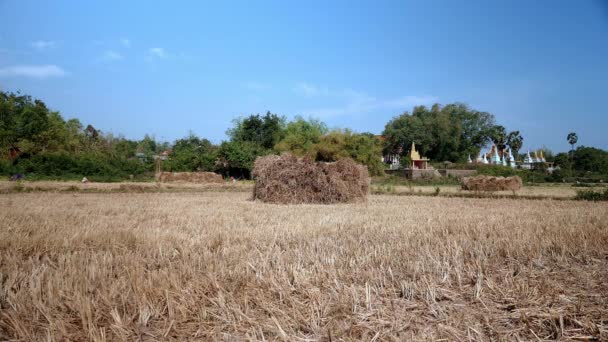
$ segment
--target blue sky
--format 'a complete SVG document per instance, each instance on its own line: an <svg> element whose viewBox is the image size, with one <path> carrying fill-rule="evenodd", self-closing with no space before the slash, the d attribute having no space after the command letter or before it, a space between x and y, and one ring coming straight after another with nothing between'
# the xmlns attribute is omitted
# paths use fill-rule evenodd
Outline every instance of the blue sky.
<svg viewBox="0 0 608 342"><path fill-rule="evenodd" d="M292 117L298 114L323 120L330 126L380 133L388 120L418 104L464 102L476 109L490 112L510 130L521 130L527 149L545 146L557 152L569 149L565 137L569 131L577 131L580 144L608 149L608 114L605 103L608 93L608 4L603 1L220 1L62 1L0 0L0 89L18 91L40 98L66 118L75 117L104 131L139 140L147 132L159 139L172 141L192 131L219 143L235 117L269 111Z"/></svg>

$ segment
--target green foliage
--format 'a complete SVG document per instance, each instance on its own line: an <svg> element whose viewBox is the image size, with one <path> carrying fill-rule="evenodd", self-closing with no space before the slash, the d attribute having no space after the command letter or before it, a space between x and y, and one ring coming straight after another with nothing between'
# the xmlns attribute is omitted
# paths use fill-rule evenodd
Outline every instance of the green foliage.
<svg viewBox="0 0 608 342"><path fill-rule="evenodd" d="M513 155L517 155L523 144L523 138L520 133L519 131L512 131L514 132L510 132L507 136L506 143L512 151Z"/></svg>
<svg viewBox="0 0 608 342"><path fill-rule="evenodd" d="M209 140L200 138L191 132L188 137L176 141L170 154L168 160L164 162L163 169L169 171L214 171L216 166L215 162L217 158L217 147L212 144Z"/></svg>
<svg viewBox="0 0 608 342"><path fill-rule="evenodd" d="M283 137L285 129L285 118L272 113L268 111L263 117L258 114L247 117L234 120L234 127L226 132L232 141L245 142L250 142L259 145L265 149L272 149Z"/></svg>
<svg viewBox="0 0 608 342"><path fill-rule="evenodd" d="M43 179L79 179L86 177L94 181L115 181L125 179L132 175L142 174L145 170L144 165L137 160L127 160L113 157L99 153L95 153L89 152L75 155L64 152L53 152L49 153L43 153L24 158L17 158L10 167L9 174L19 173L26 174L26 178L30 180Z"/></svg>
<svg viewBox="0 0 608 342"><path fill-rule="evenodd" d="M572 146L572 149L574 149L574 145L578 142L578 137L576 133L574 132L570 132L567 136L567 140L570 145Z"/></svg>
<svg viewBox="0 0 608 342"><path fill-rule="evenodd" d="M288 123L284 117L268 112L264 115L252 115L234 121L234 127L227 132L231 140L216 145L192 133L172 144L157 141L153 136L146 135L142 140L131 140L102 132L90 124L85 126L77 119L64 120L58 112L49 110L45 103L29 96L0 91L0 174L6 176L22 173L28 179L76 179L84 177L94 180L116 180L149 176L162 152L171 151L162 166L163 170L176 171L214 171L241 178L248 178L255 159L259 156L276 153L289 152L299 156L307 155L321 161L335 161L341 158L349 158L367 166L372 176L383 175L384 166L381 162L382 148L388 153L401 153L403 166L409 166L411 161L405 154L414 140L421 153L437 162L452 161L464 163L467 155L475 156L483 146L492 140L500 146L507 145L517 153L524 139L517 130L508 134L504 127L496 125L492 114L473 110L462 104L434 105L430 109L423 106L415 107L412 113L406 113L392 119L385 128L386 143L384 147L375 136L369 133L355 133L348 130L334 130L330 132L325 124L318 120L297 117ZM520 175L526 182L564 181L601 182L608 179L608 152L591 147L579 147L568 154L560 153L553 157L549 150L544 151L545 157L561 167L549 175L541 167L537 170L515 170L501 166L457 164L461 168L478 168L479 173L498 176ZM428 184L450 183L451 179L443 178L439 180L430 180ZM568 135L568 140L573 146L578 141L575 133Z"/></svg>
<svg viewBox="0 0 608 342"><path fill-rule="evenodd" d="M386 138L385 152L406 154L413 141L422 155L435 160L446 161L464 161L468 154L477 155L480 149L489 142L496 126L494 116L488 113L472 110L465 105L456 103L442 107L437 103L429 109L424 106L416 106L411 114L407 112L392 119L385 127L383 134Z"/></svg>
<svg viewBox="0 0 608 342"><path fill-rule="evenodd" d="M597 173L605 175L608 175L608 152L597 148L580 146L573 153L572 157L574 170L578 172L586 172Z"/></svg>
<svg viewBox="0 0 608 342"><path fill-rule="evenodd" d="M381 160L382 147L380 141L373 135L369 133L356 134L348 130L335 130L319 138L319 142L313 145L311 154L319 161L328 161L326 162L336 161L342 158L349 158L368 167L370 174L374 176L383 174L384 166Z"/></svg>
<svg viewBox="0 0 608 342"><path fill-rule="evenodd" d="M498 177L509 177L511 176L520 175L522 170L516 170L510 167L495 165L485 164L487 165L481 165L477 166L476 171L477 169L478 174L483 175Z"/></svg>
<svg viewBox="0 0 608 342"><path fill-rule="evenodd" d="M223 142L218 148L217 153L216 170L226 176L233 176L239 178L250 178L254 162L257 157L272 154L272 150L266 150L263 147L252 142L244 141L230 141L228 142Z"/></svg>
<svg viewBox="0 0 608 342"><path fill-rule="evenodd" d="M290 152L296 155L301 156L314 154L313 148L315 144L319 143L321 136L329 132L327 126L321 121L313 119L306 120L301 117L296 117L294 121L289 122L286 126L284 136L275 146L275 150L278 152Z"/></svg>
<svg viewBox="0 0 608 342"><path fill-rule="evenodd" d="M590 190L581 190L577 191L577 193L575 197L576 200L595 201L608 201L608 188L602 192Z"/></svg>

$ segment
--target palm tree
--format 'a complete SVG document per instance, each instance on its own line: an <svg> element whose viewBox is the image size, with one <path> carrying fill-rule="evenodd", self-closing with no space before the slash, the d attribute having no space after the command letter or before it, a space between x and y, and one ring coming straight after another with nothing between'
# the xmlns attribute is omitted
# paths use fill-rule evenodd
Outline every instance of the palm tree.
<svg viewBox="0 0 608 342"><path fill-rule="evenodd" d="M523 138L521 135L519 131L513 131L508 134L507 139L507 144L511 150L512 154L513 152L516 157L519 152L519 151L523 144Z"/></svg>
<svg viewBox="0 0 608 342"><path fill-rule="evenodd" d="M571 151L575 150L574 149L574 145L577 143L578 139L577 134L574 132L572 132L568 134L567 139L568 142L571 146Z"/></svg>
<svg viewBox="0 0 608 342"><path fill-rule="evenodd" d="M572 168L574 152L574 145L577 143L578 139L577 134L574 132L572 132L568 134L567 139L568 142L571 146L570 157L571 155L570 172L572 175Z"/></svg>

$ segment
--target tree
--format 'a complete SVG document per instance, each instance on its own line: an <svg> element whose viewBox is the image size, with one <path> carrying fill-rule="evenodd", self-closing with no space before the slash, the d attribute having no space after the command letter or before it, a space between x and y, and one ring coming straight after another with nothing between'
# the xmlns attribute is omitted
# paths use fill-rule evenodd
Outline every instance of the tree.
<svg viewBox="0 0 608 342"><path fill-rule="evenodd" d="M317 161L333 162L343 158L349 158L361 164L367 166L368 170L371 175L382 175L384 167L381 160L382 152L382 146L380 141L371 133L354 133L349 130L335 130L322 136L319 142L314 145L312 149L314 152L312 153Z"/></svg>
<svg viewBox="0 0 608 342"><path fill-rule="evenodd" d="M568 142L571 146L571 151L574 151L574 146L577 142L578 141L578 137L576 133L574 132L572 132L567 135L567 140Z"/></svg>
<svg viewBox="0 0 608 342"><path fill-rule="evenodd" d="M574 157L574 146L577 142L578 141L578 137L576 133L574 132L570 132L567 136L567 140L568 142L571 146L571 152L570 150L571 159L575 158ZM574 163L574 161L572 161L571 166L572 167Z"/></svg>
<svg viewBox="0 0 608 342"><path fill-rule="evenodd" d="M257 157L267 155L272 153L272 151L264 149L259 145L249 141L228 141L221 144L217 151L216 170L221 173L227 176L232 176L240 178L250 178L254 162Z"/></svg>
<svg viewBox="0 0 608 342"><path fill-rule="evenodd" d="M499 125L492 127L491 133L491 137L492 141L499 151L503 151L506 147L507 143L507 139L508 135L507 135L505 127L500 125Z"/></svg>
<svg viewBox="0 0 608 342"><path fill-rule="evenodd" d="M275 146L275 150L278 152L290 152L296 155L301 156L313 153L313 146L320 141L321 136L328 132L327 126L321 121L313 119L306 120L298 116L295 120L288 123L285 130L284 136Z"/></svg>
<svg viewBox="0 0 608 342"><path fill-rule="evenodd" d="M402 156L406 155L412 143L415 142L417 147L422 154L434 160L464 161L469 154L474 155L491 140L492 134L496 130L494 116L489 113L476 111L463 104L455 103L442 107L438 104L433 105L430 109L424 106L416 106L411 113L406 112L392 119L385 127L383 135L386 139L384 150L385 154L392 154L401 153Z"/></svg>
<svg viewBox="0 0 608 342"><path fill-rule="evenodd" d="M573 167L578 172L587 172L608 175L608 152L597 148L581 146L572 152Z"/></svg>
<svg viewBox="0 0 608 342"><path fill-rule="evenodd" d="M212 144L209 140L197 137L194 133L191 132L186 138L176 140L174 144L168 160L165 162L166 168L175 171L214 171L215 167L215 163L217 156L217 147Z"/></svg>
<svg viewBox="0 0 608 342"><path fill-rule="evenodd" d="M507 136L506 143L509 147L514 156L518 155L519 151L521 148L523 144L523 137L521 136L519 131L511 131Z"/></svg>
<svg viewBox="0 0 608 342"><path fill-rule="evenodd" d="M226 132L232 141L245 141L254 143L259 145L266 149L271 149L280 141L283 136L285 125L285 118L272 113L269 111L263 116L258 115L260 114L252 115L248 117L234 120L234 127Z"/></svg>

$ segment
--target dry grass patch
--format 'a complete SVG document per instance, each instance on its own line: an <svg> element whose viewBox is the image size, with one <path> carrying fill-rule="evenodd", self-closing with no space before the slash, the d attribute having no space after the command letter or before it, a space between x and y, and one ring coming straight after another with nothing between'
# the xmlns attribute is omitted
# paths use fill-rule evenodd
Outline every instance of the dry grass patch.
<svg viewBox="0 0 608 342"><path fill-rule="evenodd" d="M278 206L249 201L247 193L212 193L151 193L141 194L39 193L2 195L0 204L0 339L35 340L297 340L526 340L583 338L608 339L608 303L608 204L587 202L459 199L423 197L373 196L365 204Z"/></svg>
<svg viewBox="0 0 608 342"><path fill-rule="evenodd" d="M166 183L144 182L122 182L108 183L96 182L84 183L72 181L28 181L16 182L0 181L0 195L5 194L19 192L61 192L65 191L76 192L196 192L219 191L251 191L254 183L245 181L214 183L198 183L176 182Z"/></svg>
<svg viewBox="0 0 608 342"><path fill-rule="evenodd" d="M463 177L461 186L463 190L492 192L501 191L517 191L521 189L523 185L522 179L518 176L510 177L499 177L480 175L481 176L467 177Z"/></svg>
<svg viewBox="0 0 608 342"><path fill-rule="evenodd" d="M212 172L161 172L156 174L156 180L162 183L173 182L198 183L202 184L213 183L224 183L223 177L219 174Z"/></svg>

